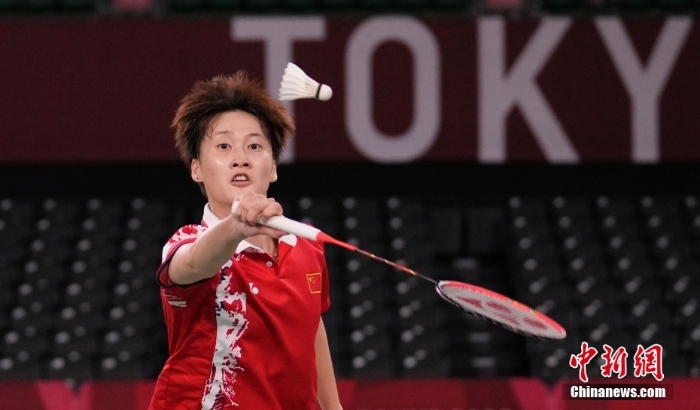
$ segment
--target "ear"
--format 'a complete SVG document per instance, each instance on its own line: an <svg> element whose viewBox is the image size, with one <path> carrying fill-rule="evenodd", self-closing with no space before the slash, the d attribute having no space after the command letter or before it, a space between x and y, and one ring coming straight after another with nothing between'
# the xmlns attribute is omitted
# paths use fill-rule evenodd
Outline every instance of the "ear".
<svg viewBox="0 0 700 410"><path fill-rule="evenodd" d="M271 182L273 182L277 181L278 178L276 166L276 163L273 163L272 168L271 178Z"/></svg>
<svg viewBox="0 0 700 410"><path fill-rule="evenodd" d="M196 182L200 183L202 182L201 171L199 160L195 159L193 159L191 163L190 170L191 168L191 178Z"/></svg>

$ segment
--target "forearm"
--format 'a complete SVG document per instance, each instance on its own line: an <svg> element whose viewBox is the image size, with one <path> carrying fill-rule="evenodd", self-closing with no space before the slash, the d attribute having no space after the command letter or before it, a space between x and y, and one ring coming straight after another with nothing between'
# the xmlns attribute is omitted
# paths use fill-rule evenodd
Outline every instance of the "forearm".
<svg viewBox="0 0 700 410"><path fill-rule="evenodd" d="M176 284L189 284L214 276L231 257L234 253L238 245L245 237L234 228L232 217L228 216L199 236L195 242L178 250L172 259L169 269L170 279Z"/></svg>
<svg viewBox="0 0 700 410"><path fill-rule="evenodd" d="M319 404L323 410L342 410L339 399L335 377L325 327L321 318L319 325L315 342L316 358L316 362L318 378L318 389L317 396Z"/></svg>

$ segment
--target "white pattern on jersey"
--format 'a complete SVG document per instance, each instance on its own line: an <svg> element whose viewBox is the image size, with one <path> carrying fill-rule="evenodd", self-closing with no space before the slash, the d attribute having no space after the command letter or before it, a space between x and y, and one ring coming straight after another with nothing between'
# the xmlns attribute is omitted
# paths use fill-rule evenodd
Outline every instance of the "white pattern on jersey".
<svg viewBox="0 0 700 410"><path fill-rule="evenodd" d="M222 269L220 282L216 290L216 309L217 331L216 345L209 379L206 383L202 403L202 410L214 410L223 409L224 405L228 403L236 406L234 386L237 371L245 371L237 364L237 359L241 357L241 349L237 342L247 328L248 321L245 317L246 309L246 292L232 292L230 284L231 278Z"/></svg>

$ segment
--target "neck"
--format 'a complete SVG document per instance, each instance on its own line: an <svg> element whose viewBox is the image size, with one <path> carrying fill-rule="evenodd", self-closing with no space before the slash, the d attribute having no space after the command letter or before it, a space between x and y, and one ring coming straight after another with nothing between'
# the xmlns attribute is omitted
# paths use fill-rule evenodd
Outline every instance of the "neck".
<svg viewBox="0 0 700 410"><path fill-rule="evenodd" d="M267 253L271 255L277 255L277 246L276 242L272 237L265 235L258 235L251 237L247 238L246 241L260 248Z"/></svg>

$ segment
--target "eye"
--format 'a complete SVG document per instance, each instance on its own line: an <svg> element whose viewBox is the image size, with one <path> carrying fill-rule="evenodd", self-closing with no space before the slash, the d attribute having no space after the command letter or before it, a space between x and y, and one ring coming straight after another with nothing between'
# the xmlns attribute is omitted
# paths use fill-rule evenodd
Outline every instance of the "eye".
<svg viewBox="0 0 700 410"><path fill-rule="evenodd" d="M250 144L249 148L254 149L252 150L257 150L263 147L259 144L255 143L252 144Z"/></svg>
<svg viewBox="0 0 700 410"><path fill-rule="evenodd" d="M229 148L229 144L223 143L219 144L216 146L220 149L225 149Z"/></svg>

